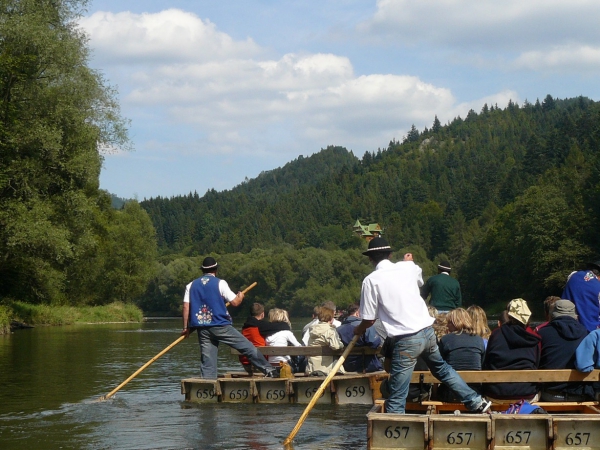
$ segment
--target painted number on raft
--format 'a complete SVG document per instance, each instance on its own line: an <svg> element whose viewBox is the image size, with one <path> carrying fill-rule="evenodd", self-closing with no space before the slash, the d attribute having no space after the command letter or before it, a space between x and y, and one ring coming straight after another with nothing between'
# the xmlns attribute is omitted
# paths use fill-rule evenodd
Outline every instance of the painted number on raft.
<svg viewBox="0 0 600 450"><path fill-rule="evenodd" d="M470 444L473 433L469 432L451 432L447 437L446 442L451 445L457 445L466 444L466 445Z"/></svg>
<svg viewBox="0 0 600 450"><path fill-rule="evenodd" d="M583 445L588 446L589 440L591 433L587 432L578 432L576 433L570 433L566 436L565 443L570 446L579 446Z"/></svg>
<svg viewBox="0 0 600 450"><path fill-rule="evenodd" d="M411 427L405 426L399 426L391 427L393 426L388 426L385 430L385 437L389 439L401 439L399 438L405 439L407 438L410 428Z"/></svg>
<svg viewBox="0 0 600 450"><path fill-rule="evenodd" d="M279 390L275 389L271 389L267 391L266 395L266 399L269 400L281 400L285 398L285 392L283 389Z"/></svg>
<svg viewBox="0 0 600 450"><path fill-rule="evenodd" d="M365 395L365 387L363 386L354 386L346 388L345 393L346 397L350 398L351 397L361 397Z"/></svg>
<svg viewBox="0 0 600 450"><path fill-rule="evenodd" d="M229 398L232 400L244 400L248 399L249 394L248 390L244 389L238 389L236 390L232 390L229 394Z"/></svg>
<svg viewBox="0 0 600 450"><path fill-rule="evenodd" d="M305 394L306 398L310 398L317 392L318 388L319 387L315 387L313 388L308 388L305 392ZM321 393L321 397L322 397L324 393L325 392Z"/></svg>
<svg viewBox="0 0 600 450"><path fill-rule="evenodd" d="M506 434L505 438L505 442L509 444L528 444L531 435L531 431L511 431Z"/></svg>
<svg viewBox="0 0 600 450"><path fill-rule="evenodd" d="M200 399L214 399L215 395L215 391L213 389L209 389L205 388L203 389L201 388L197 390L196 397Z"/></svg>

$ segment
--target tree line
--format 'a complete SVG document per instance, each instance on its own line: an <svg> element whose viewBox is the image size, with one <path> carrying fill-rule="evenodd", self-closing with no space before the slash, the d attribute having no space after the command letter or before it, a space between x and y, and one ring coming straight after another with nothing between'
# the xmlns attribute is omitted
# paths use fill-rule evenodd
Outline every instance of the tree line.
<svg viewBox="0 0 600 450"><path fill-rule="evenodd" d="M598 207L594 201L599 185L598 155L600 130L600 104L584 97L560 100L549 95L540 102L517 104L511 101L506 108L484 105L479 113L472 110L464 118L458 117L442 126L436 116L431 127L420 132L413 126L402 142L392 140L387 148L365 153L361 160L342 147L329 147L314 155L299 159L226 191L144 200L141 204L148 212L156 228L159 250L164 256L193 257L213 252L220 255L287 246L299 250L314 248L323 250L351 252L367 245L352 235L351 228L357 218L384 224L386 236L394 247L419 249L427 275L433 274L436 262L443 258L451 261L462 284L467 302L490 306L517 296L525 296L540 304L547 294L559 294L569 272L591 259L597 259L599 247L593 228L598 222Z"/></svg>
<svg viewBox="0 0 600 450"><path fill-rule="evenodd" d="M0 9L0 298L50 304L97 305L117 300L134 301L147 311L177 313L185 284L198 275L201 259L210 253L222 263L222 274L236 290L258 280L253 296L269 306L284 307L299 315L311 312L312 306L330 298L342 307L358 299L361 278L372 269L360 253L367 243L352 233L354 221L382 223L385 235L398 252L411 251L428 277L441 259L449 259L461 284L466 302L492 307L519 295L538 306L546 295L559 294L569 272L598 257L600 246L595 228L598 224L600 104L588 98L555 99L551 96L519 105L511 101L504 109L492 104L443 124L434 116L431 127L421 131L412 125L405 138L358 157L343 147L331 146L241 183L233 189L122 203L98 187L103 155L114 148L128 148L127 121L121 117L115 91L98 72L89 68L86 36L75 24L87 4L86 0L2 0Z"/></svg>

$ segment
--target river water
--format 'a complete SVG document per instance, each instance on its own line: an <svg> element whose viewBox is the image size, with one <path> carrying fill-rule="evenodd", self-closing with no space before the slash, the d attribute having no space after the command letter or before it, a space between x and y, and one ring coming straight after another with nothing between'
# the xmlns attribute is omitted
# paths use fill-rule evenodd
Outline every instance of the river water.
<svg viewBox="0 0 600 450"><path fill-rule="evenodd" d="M281 443L293 429L306 405L286 404L190 404L185 402L180 390L180 379L199 376L199 348L195 334L176 346L121 389L112 399L98 402L97 398L111 391L154 356L179 337L181 319L150 319L142 324L109 324L35 328L0 337L0 450L25 449L253 449L263 450L284 448ZM293 442L293 449L366 449L366 417L369 407L357 405L315 405ZM240 364L226 345L219 350L219 372L240 371ZM298 338L303 324L311 319L293 321L293 327Z"/></svg>

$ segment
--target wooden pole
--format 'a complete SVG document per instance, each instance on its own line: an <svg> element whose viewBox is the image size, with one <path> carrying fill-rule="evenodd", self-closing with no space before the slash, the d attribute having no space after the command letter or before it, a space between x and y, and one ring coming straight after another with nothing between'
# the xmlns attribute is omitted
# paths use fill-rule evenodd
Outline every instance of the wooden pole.
<svg viewBox="0 0 600 450"><path fill-rule="evenodd" d="M155 361L163 355L180 342L186 338L186 336L180 336L180 337L160 352L140 368L129 377L122 383L117 387L105 396L99 397L98 401L106 400L110 398L130 381L149 366Z"/></svg>
<svg viewBox="0 0 600 450"><path fill-rule="evenodd" d="M167 347L160 352L150 360L141 367L116 388L106 395L99 397L97 401L103 401L108 399L111 397L129 382L159 358L187 337L186 335L182 335L176 340ZM254 282L254 283L247 287L242 293L244 294L256 286L258 282ZM229 302L228 302L226 306L229 306Z"/></svg>
<svg viewBox="0 0 600 450"><path fill-rule="evenodd" d="M359 336L356 334L336 363L308 404L293 430L283 442L283 446L289 446L305 420L309 413L323 393L328 384L335 375L358 340Z"/></svg>

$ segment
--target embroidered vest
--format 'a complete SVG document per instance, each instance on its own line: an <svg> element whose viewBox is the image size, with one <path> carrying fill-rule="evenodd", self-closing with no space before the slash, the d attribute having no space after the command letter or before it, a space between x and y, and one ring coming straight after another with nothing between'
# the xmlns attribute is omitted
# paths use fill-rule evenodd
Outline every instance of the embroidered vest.
<svg viewBox="0 0 600 450"><path fill-rule="evenodd" d="M219 291L219 279L211 275L205 275L193 281L189 291L190 307L189 327L194 327L217 326L231 325L231 318L226 308L224 300Z"/></svg>

